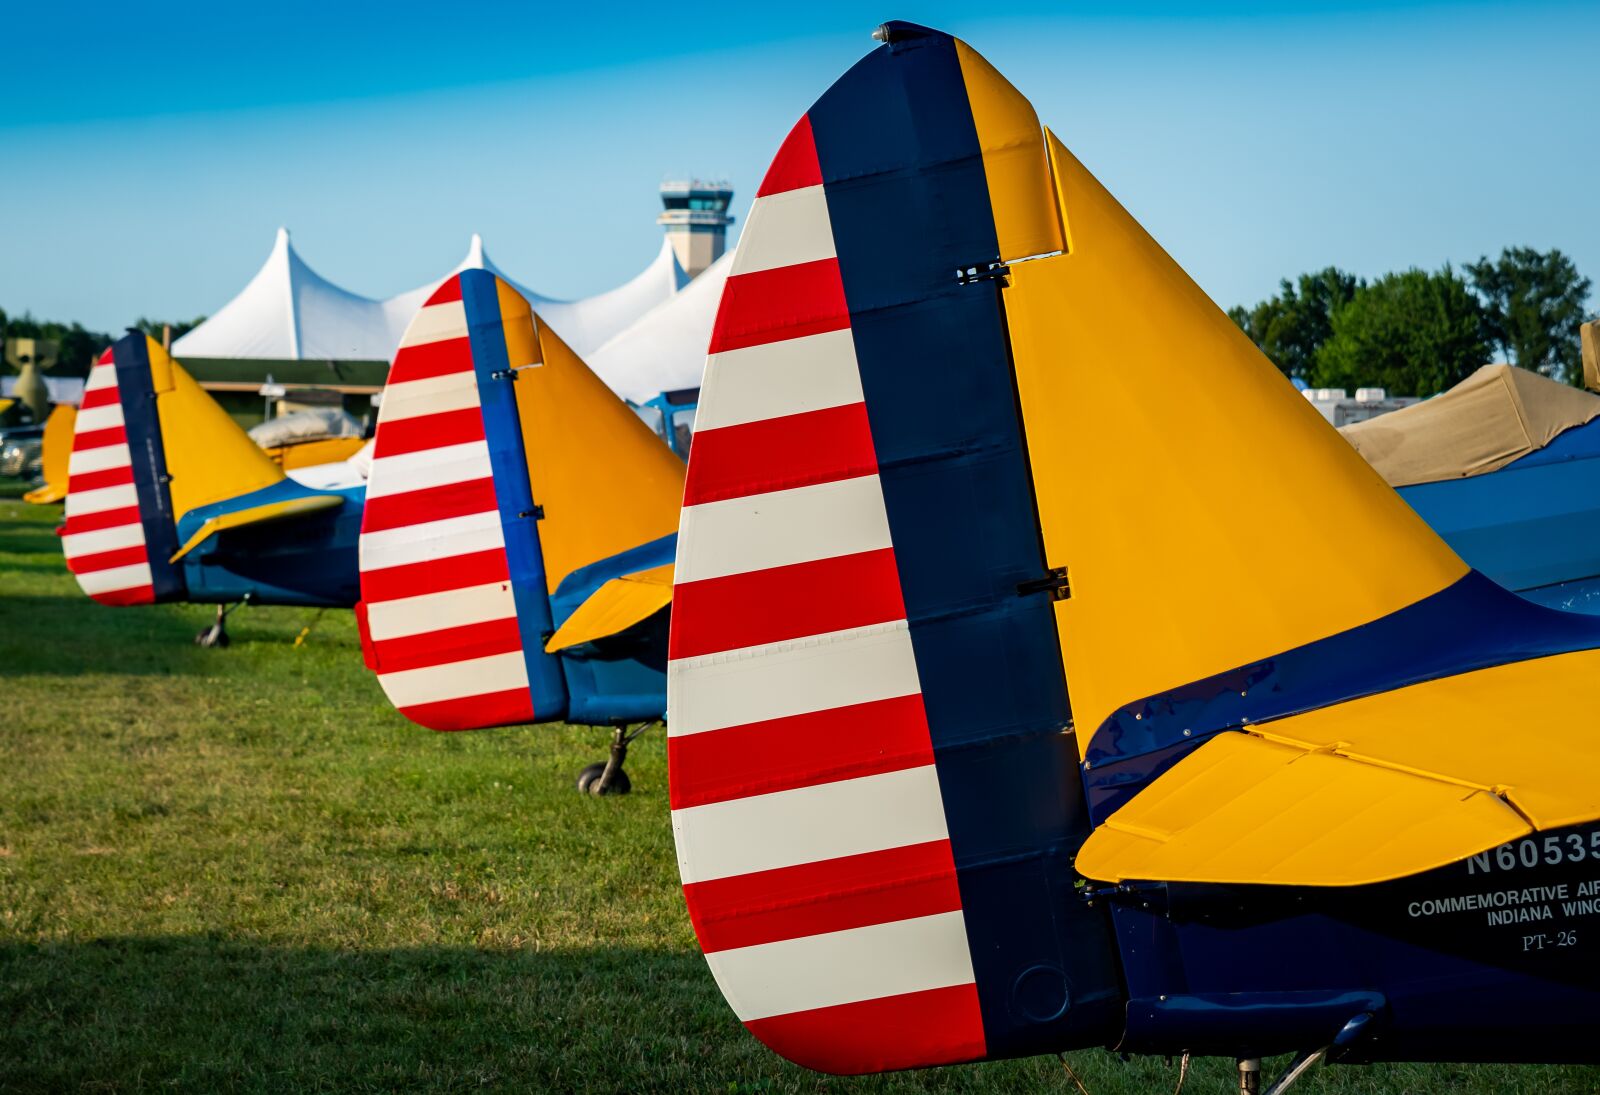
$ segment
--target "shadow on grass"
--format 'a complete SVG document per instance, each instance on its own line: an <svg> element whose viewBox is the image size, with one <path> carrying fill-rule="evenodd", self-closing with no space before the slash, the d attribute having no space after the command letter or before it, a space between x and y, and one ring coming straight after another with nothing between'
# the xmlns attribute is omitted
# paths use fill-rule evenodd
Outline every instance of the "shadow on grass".
<svg viewBox="0 0 1600 1095"><path fill-rule="evenodd" d="M364 951L258 946L202 937L158 938L124 937L69 944L0 946L0 1088L23 1091L184 1089L189 1090L326 1090L515 1088L524 1090L727 1089L730 1080L755 1068L788 1071L738 1029L710 982L699 954L618 950L567 954L443 947Z"/></svg>
<svg viewBox="0 0 1600 1095"><path fill-rule="evenodd" d="M0 662L9 674L36 674L74 676L89 673L171 674L197 671L211 652L194 647L192 639L199 626L190 614L167 607L114 607L97 604L81 593L21 593L8 588L0 592Z"/></svg>

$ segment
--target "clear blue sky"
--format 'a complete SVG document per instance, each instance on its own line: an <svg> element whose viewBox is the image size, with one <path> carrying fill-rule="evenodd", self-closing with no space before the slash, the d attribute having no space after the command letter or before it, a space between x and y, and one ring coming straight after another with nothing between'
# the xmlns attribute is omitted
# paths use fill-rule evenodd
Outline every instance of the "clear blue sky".
<svg viewBox="0 0 1600 1095"><path fill-rule="evenodd" d="M576 297L611 286L638 270L659 247L655 187L665 175L696 173L730 177L740 216L780 137L834 78L873 45L867 35L885 17L921 21L966 37L1031 98L1041 116L1222 305L1252 301L1271 293L1280 277L1331 263L1365 274L1469 260L1512 243L1561 248L1600 283L1600 90L1595 3L1130 3L812 4L474 5L287 1L270 5L27 4L8 8L0 98L0 308L115 330L142 314L174 319L214 311L245 284L285 224L306 261L339 284L372 297L392 294L444 273L479 231L499 265L542 292Z"/></svg>

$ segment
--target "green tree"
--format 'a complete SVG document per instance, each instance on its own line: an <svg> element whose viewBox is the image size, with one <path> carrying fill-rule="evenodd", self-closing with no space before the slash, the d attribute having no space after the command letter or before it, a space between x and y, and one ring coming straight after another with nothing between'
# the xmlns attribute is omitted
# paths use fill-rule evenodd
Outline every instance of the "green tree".
<svg viewBox="0 0 1600 1095"><path fill-rule="evenodd" d="M1505 248L1495 261L1486 256L1466 267L1485 306L1486 331L1491 344L1513 364L1574 385L1582 385L1582 374L1579 330L1585 318L1585 304L1592 282L1581 276L1572 261L1559 250L1544 252L1525 247Z"/></svg>
<svg viewBox="0 0 1600 1095"><path fill-rule="evenodd" d="M25 337L55 340L59 346L57 364L51 371L51 375L83 377L87 375L95 359L114 339L108 334L88 330L76 322L68 324L38 320L25 311L21 316L10 317L0 309L0 338Z"/></svg>
<svg viewBox="0 0 1600 1095"><path fill-rule="evenodd" d="M1309 382L1318 387L1380 386L1397 395L1429 396L1452 386L1486 362L1489 352L1483 306L1468 283L1448 265L1436 273L1414 269L1388 274L1356 290L1352 298L1331 314L1331 335L1318 351Z"/></svg>
<svg viewBox="0 0 1600 1095"><path fill-rule="evenodd" d="M1278 294L1249 308L1237 305L1228 314L1285 375L1305 379L1311 376L1317 351L1331 334L1331 317L1334 310L1348 302L1364 282L1351 274L1329 267L1323 270L1300 275L1295 284L1284 278Z"/></svg>

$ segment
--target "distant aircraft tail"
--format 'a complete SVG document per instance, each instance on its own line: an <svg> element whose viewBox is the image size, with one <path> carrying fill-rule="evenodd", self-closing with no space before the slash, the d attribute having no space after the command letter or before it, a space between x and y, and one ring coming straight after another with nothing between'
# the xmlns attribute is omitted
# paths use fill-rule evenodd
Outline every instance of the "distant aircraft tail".
<svg viewBox="0 0 1600 1095"><path fill-rule="evenodd" d="M687 905L706 958L733 1010L771 1048L811 1068L848 1074L1116 1043L1129 1020L1113 918L1082 891L1092 879L1352 886L1457 860L1527 830L1600 815L1589 722L1556 716L1600 705L1600 625L1531 606L1469 571L1034 116L1029 102L962 41L898 22L881 30L886 42L832 86L789 133L758 192L727 281L708 356L678 546L669 674L671 806ZM1146 968L1164 957L1143 921L1134 948ZM1508 727L1527 737L1506 757Z"/></svg>
<svg viewBox="0 0 1600 1095"><path fill-rule="evenodd" d="M132 330L103 354L91 371L75 422L68 468L63 547L67 562L84 592L101 603L123 605L183 600L187 592L180 558L219 527L220 517L201 522L203 533L179 537L179 522L186 514L281 483L284 474L156 341ZM298 499L254 507L246 520L229 518L230 527L338 502Z"/></svg>
<svg viewBox="0 0 1600 1095"><path fill-rule="evenodd" d="M670 561L683 472L681 462L577 358L510 285L486 271L465 271L442 284L411 323L394 361L379 411L360 547L365 650L389 699L409 719L436 730L456 730L569 718L605 722L660 713L660 700L605 685L612 668L602 659L574 668L574 647L619 634L666 609L671 585L649 575Z"/></svg>
<svg viewBox="0 0 1600 1095"><path fill-rule="evenodd" d="M45 483L22 496L24 501L34 504L47 504L62 501L67 495L68 468L73 439L77 408L68 403L57 403L46 421L42 441L42 472Z"/></svg>

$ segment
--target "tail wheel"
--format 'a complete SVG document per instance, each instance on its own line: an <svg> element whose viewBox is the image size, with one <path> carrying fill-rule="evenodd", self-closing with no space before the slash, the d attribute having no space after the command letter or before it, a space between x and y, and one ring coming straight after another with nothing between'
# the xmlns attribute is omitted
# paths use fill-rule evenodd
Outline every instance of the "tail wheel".
<svg viewBox="0 0 1600 1095"><path fill-rule="evenodd" d="M204 648L227 648L230 643L230 637L220 622L202 629L195 637L195 643Z"/></svg>
<svg viewBox="0 0 1600 1095"><path fill-rule="evenodd" d="M576 786L579 793L600 795L607 794L628 794L631 790L631 782L626 772L620 768L615 770L611 778L604 788L600 788L600 781L607 768L607 762L598 762L590 765L581 770L577 777Z"/></svg>

